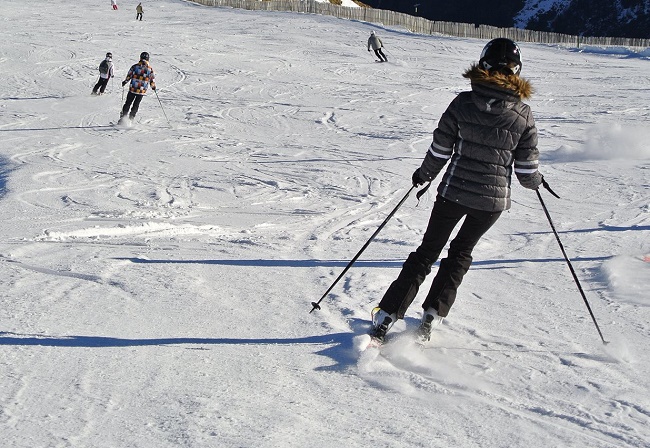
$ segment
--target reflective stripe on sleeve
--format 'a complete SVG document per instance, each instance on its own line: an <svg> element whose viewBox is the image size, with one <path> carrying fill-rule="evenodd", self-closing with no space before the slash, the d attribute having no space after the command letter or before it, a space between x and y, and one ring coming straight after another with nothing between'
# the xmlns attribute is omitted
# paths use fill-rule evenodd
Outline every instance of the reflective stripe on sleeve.
<svg viewBox="0 0 650 448"><path fill-rule="evenodd" d="M453 152L453 150L439 145L434 142L433 141L429 149L429 153L433 156L439 158L445 159L449 159L451 156Z"/></svg>
<svg viewBox="0 0 650 448"><path fill-rule="evenodd" d="M514 171L518 174L533 174L537 172L538 171L537 168L528 169L526 168L515 168Z"/></svg>

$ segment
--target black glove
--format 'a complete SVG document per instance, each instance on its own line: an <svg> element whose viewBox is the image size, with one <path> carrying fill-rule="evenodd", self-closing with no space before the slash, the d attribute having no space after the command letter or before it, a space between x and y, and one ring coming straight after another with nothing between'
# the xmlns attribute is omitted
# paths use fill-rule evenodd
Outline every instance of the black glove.
<svg viewBox="0 0 650 448"><path fill-rule="evenodd" d="M423 178L421 171L421 168L417 168L414 172L412 176L412 183L414 187L418 187L424 184L424 183L428 181L428 180Z"/></svg>
<svg viewBox="0 0 650 448"><path fill-rule="evenodd" d="M124 87L128 81L126 80L125 80L121 82L122 86L123 87Z"/></svg>
<svg viewBox="0 0 650 448"><path fill-rule="evenodd" d="M156 91L156 87L154 86L152 86L152 90L155 91Z"/></svg>

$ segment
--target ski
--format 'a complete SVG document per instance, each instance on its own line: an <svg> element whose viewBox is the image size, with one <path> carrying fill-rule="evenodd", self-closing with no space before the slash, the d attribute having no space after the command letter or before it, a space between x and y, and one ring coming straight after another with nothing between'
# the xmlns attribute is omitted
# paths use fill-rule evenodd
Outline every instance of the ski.
<svg viewBox="0 0 650 448"><path fill-rule="evenodd" d="M359 353L369 352L375 350L379 350L386 342L386 340L372 336L371 334L367 334L356 337L358 338L356 343L357 349Z"/></svg>
<svg viewBox="0 0 650 448"><path fill-rule="evenodd" d="M119 128L128 129L132 129L134 126L133 120L131 120L127 118L122 118L116 122L111 121L109 124L112 126Z"/></svg>
<svg viewBox="0 0 650 448"><path fill-rule="evenodd" d="M413 346L423 350L428 348L431 346L430 339L423 338L414 331L407 330L402 332L386 335L383 339L375 337L370 334L359 336L356 344L358 353L373 352L383 352L384 346L402 345L405 347Z"/></svg>
<svg viewBox="0 0 650 448"><path fill-rule="evenodd" d="M372 335L369 335L369 340L368 344L366 348L379 348L385 344L385 338L379 338Z"/></svg>

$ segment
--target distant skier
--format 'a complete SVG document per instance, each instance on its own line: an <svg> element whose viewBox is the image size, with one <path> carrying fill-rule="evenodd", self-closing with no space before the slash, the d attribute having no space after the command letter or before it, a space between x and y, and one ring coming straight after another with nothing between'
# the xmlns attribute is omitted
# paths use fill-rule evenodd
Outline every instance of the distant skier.
<svg viewBox="0 0 650 448"><path fill-rule="evenodd" d="M114 71L112 60L112 53L108 51L104 60L100 63L99 68L99 78L96 84L93 89L92 94L95 95L99 95L103 94L107 85L109 80L114 76L113 69Z"/></svg>
<svg viewBox="0 0 650 448"><path fill-rule="evenodd" d="M447 316L455 300L458 288L472 261L472 251L483 235L511 205L511 177L513 170L522 187L536 190L544 179L538 170L537 131L530 107L521 101L531 97L532 87L529 82L519 76L522 67L520 50L517 44L509 39L499 38L491 41L484 47L478 64L474 64L462 75L471 81L471 91L459 93L442 115L433 134L433 140L420 167L413 173L412 182L415 187L435 179L447 162L451 161L441 181L428 225L419 247L408 256L397 278L386 291L374 314L371 335L381 341L392 324L403 317L457 225L464 218L458 234L450 241L447 258L441 260L437 273L422 305L423 313L418 335L422 340L428 340L433 327ZM498 318L498 312L494 310L491 318Z"/></svg>
<svg viewBox="0 0 650 448"><path fill-rule="evenodd" d="M111 0L112 9L114 10L118 10L118 8L116 0Z"/></svg>
<svg viewBox="0 0 650 448"><path fill-rule="evenodd" d="M126 120L127 113L130 120L134 119L138 111L141 100L150 86L152 90L156 90L154 70L149 64L149 52L142 52L138 63L132 66L128 72L125 79L122 83L123 88L130 80L129 91L121 112L119 122L122 123Z"/></svg>
<svg viewBox="0 0 650 448"><path fill-rule="evenodd" d="M143 15L143 8L141 3L139 3L136 8L136 20L138 20L142 21Z"/></svg>
<svg viewBox="0 0 650 448"><path fill-rule="evenodd" d="M374 50L375 54L379 59L379 62L387 62L387 59L382 50L383 44L380 38L376 35L374 30L373 30L368 40L368 51Z"/></svg>

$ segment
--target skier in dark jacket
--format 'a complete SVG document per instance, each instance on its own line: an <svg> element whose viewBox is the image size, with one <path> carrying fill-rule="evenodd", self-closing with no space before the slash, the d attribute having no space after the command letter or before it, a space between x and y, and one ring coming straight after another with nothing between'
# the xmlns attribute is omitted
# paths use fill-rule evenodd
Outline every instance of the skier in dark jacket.
<svg viewBox="0 0 650 448"><path fill-rule="evenodd" d="M103 94L109 81L114 75L113 71L114 71L112 60L112 53L108 52L104 60L100 63L99 68L99 78L97 82L92 91L92 95L99 95Z"/></svg>
<svg viewBox="0 0 650 448"><path fill-rule="evenodd" d="M132 66L127 74L125 79L122 83L122 88L130 81L129 91L121 112L119 122L123 123L127 114L132 121L134 119L138 111L141 100L150 86L152 90L156 91L155 77L153 69L149 64L150 55L146 52L142 52L140 56L140 61L136 64Z"/></svg>
<svg viewBox="0 0 650 448"><path fill-rule="evenodd" d="M412 175L413 186L419 186L434 179L450 161L438 187L438 194L421 245L408 256L398 277L390 286L373 314L373 327L370 334L381 341L392 324L404 316L448 240L455 226L464 218L458 233L450 243L447 258L442 259L430 289L422 305L424 312L417 336L428 341L432 328L446 317L455 300L458 288L472 261L472 250L483 235L511 205L510 194L511 177L513 170L519 182L526 188L537 190L543 178L538 169L537 131L530 107L521 101L531 97L532 88L529 82L519 76L522 65L518 44L508 39L501 38L490 41L484 48L479 61L462 75L471 81L471 91L460 93L451 103L443 114L433 134L433 141L420 167Z"/></svg>

